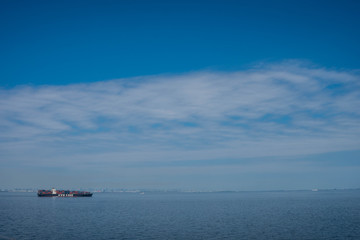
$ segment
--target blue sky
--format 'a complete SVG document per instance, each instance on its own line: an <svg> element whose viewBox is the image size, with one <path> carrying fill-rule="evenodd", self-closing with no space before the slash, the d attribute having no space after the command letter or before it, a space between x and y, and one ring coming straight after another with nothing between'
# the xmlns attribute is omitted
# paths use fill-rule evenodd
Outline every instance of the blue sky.
<svg viewBox="0 0 360 240"><path fill-rule="evenodd" d="M360 180L360 109L360 22L358 1L243 1L66 1L60 2L38 1L1 1L0 6L0 66L0 188L21 187L94 187L201 190L251 190L337 188L358 188Z"/></svg>

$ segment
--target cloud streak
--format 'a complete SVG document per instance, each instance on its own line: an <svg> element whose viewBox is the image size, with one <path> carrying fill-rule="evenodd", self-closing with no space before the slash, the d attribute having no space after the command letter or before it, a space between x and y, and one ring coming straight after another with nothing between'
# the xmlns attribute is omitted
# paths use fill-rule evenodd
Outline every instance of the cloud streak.
<svg viewBox="0 0 360 240"><path fill-rule="evenodd" d="M21 164L59 166L70 164L76 165L89 164L128 164L134 162L157 161L161 162L182 161L186 162L215 159L221 166L221 159L229 159L254 158L276 156L290 156L360 149L360 74L354 71L339 71L303 66L298 63L282 63L282 64L257 66L252 69L235 72L199 72L176 75L149 76L92 83L61 86L21 86L11 89L0 90L0 144L1 164Z"/></svg>

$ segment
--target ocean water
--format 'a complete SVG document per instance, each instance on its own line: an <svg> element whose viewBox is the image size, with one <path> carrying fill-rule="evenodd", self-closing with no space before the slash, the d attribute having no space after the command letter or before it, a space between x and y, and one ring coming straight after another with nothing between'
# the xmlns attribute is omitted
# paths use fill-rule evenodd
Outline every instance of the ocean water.
<svg viewBox="0 0 360 240"><path fill-rule="evenodd" d="M143 194L133 193L95 193L92 198L38 198L35 193L0 193L0 239L360 239L360 190L312 191L258 192L218 193L147 193Z"/></svg>

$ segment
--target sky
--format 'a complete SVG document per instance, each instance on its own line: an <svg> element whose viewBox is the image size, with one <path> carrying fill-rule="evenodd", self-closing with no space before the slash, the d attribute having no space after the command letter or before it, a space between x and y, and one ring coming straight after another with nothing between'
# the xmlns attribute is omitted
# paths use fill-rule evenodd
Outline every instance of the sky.
<svg viewBox="0 0 360 240"><path fill-rule="evenodd" d="M106 188L209 191L216 190L279 190L325 188L360 188L360 26L360 1L117 1L14 1L2 0L0 7L0 188Z"/></svg>

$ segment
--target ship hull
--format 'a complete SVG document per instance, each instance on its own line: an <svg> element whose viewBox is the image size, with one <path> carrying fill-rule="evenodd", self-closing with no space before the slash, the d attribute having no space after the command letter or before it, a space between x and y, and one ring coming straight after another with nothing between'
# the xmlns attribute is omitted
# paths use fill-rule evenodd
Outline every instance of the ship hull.
<svg viewBox="0 0 360 240"><path fill-rule="evenodd" d="M38 197L92 197L92 194L82 194L84 195L80 194L38 194Z"/></svg>

